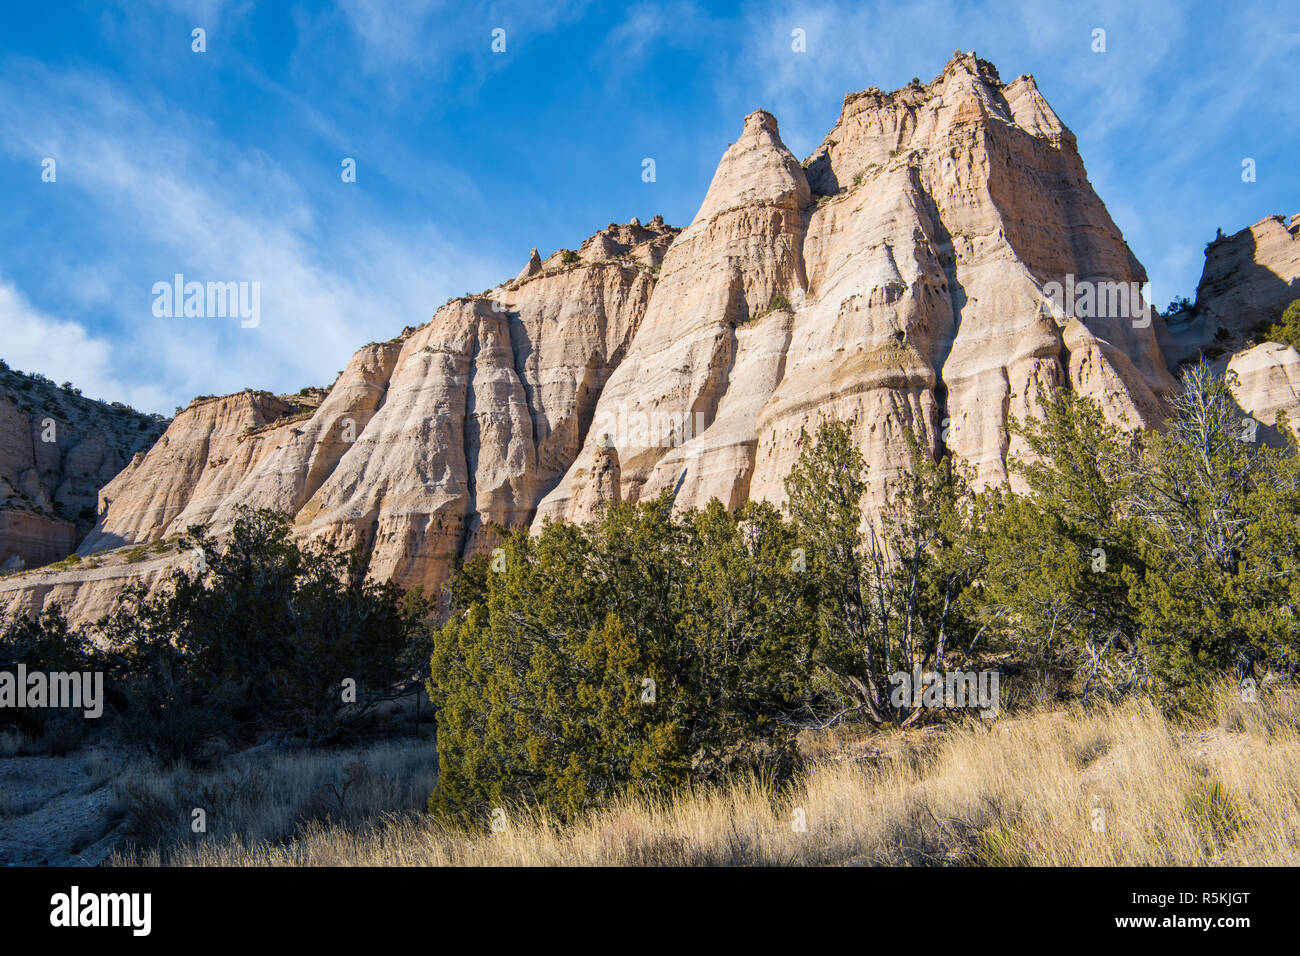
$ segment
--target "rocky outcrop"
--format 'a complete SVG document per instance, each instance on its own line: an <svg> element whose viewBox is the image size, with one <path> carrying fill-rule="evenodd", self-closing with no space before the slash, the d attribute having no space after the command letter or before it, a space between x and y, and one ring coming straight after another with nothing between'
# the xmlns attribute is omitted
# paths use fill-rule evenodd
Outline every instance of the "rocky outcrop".
<svg viewBox="0 0 1300 956"><path fill-rule="evenodd" d="M98 523L78 550L84 556L128 544L146 543L183 532L189 525L209 523L236 490L252 475L260 474L267 479L256 495L258 502L282 502L281 486L263 470L265 463L297 434L292 425L303 422L320 398L316 396L276 396L266 392L247 390L231 396L198 398L178 414L155 445L146 453L139 455L100 492ZM300 456L304 469L309 468L312 458L307 452Z"/></svg>
<svg viewBox="0 0 1300 956"><path fill-rule="evenodd" d="M1300 219L1293 216L1289 224L1283 215L1272 215L1228 237L1221 234L1206 247L1206 260L1193 305L1168 317L1169 340L1163 346L1173 366L1201 353L1212 359L1248 348L1290 303L1300 298Z"/></svg>
<svg viewBox="0 0 1300 956"><path fill-rule="evenodd" d="M598 514L602 508L621 503L621 470L617 449L609 435L603 435L598 440L589 469L577 470L572 479L577 507Z"/></svg>
<svg viewBox="0 0 1300 956"><path fill-rule="evenodd" d="M1273 428L1279 412L1286 412L1293 428L1300 422L1300 355L1291 346L1263 340L1286 306L1300 298L1300 220L1273 214L1230 236L1220 235L1206 246L1206 258L1195 303L1168 316L1162 346L1172 368L1203 357L1217 370L1232 372L1231 385L1239 406L1269 430L1265 437L1275 444L1282 438Z"/></svg>
<svg viewBox="0 0 1300 956"><path fill-rule="evenodd" d="M271 508L293 514L298 534L368 551L372 574L437 593L456 559L492 543L491 525L528 525L542 496L568 471L591 426L595 401L641 326L665 251L678 233L657 217L650 223L609 224L574 251L560 250L543 261L535 252L519 277L480 296L450 300L423 328L408 328L397 340L369 345L357 352L331 388L289 397L254 391L197 400L180 412L156 445L136 458L101 490L100 519L79 550L85 561L73 567L28 574L0 582L0 608L25 613L57 600L81 620L98 617L132 578L159 583L186 558L174 553L174 538L192 524L206 524L219 533L231 526L241 506ZM598 496L618 483L617 460L597 478Z"/></svg>
<svg viewBox="0 0 1300 956"><path fill-rule="evenodd" d="M45 608L55 604L61 606L69 619L78 622L95 622L112 611L117 599L128 586L136 584L152 589L168 579L173 570L193 567L193 556L170 546L159 545L158 550L126 549L88 559L77 559L67 568L58 567L37 569L0 579L0 619L23 614L35 617Z"/></svg>
<svg viewBox="0 0 1300 956"><path fill-rule="evenodd" d="M673 487L678 506L697 506L713 496L734 507L748 498L784 499L783 479L797 456L801 436L826 415L848 420L868 463L875 496L906 462L905 432L916 432L934 451L945 447L973 464L983 482L1006 477L1006 419L1031 415L1038 388L1066 384L1100 400L1114 419L1134 426L1158 423L1173 385L1148 310L1079 308L1052 288L1138 288L1147 278L1087 180L1072 137L1026 76L1004 86L989 63L958 54L932 83L888 93L872 90L846 97L839 121L818 150L801 166L783 145L772 116L759 112L748 117L741 138L725 153L701 209L669 253L643 330L596 406L596 421L612 424L622 469L622 494L632 500ZM538 516L590 517L590 505L575 496L570 475L543 501ZM594 446L579 454L572 475L590 470Z"/></svg>
<svg viewBox="0 0 1300 956"><path fill-rule="evenodd" d="M1291 346L1270 342L1266 342L1233 355L1226 368L1236 378L1230 378L1234 397L1243 410L1263 425L1271 427L1277 425L1279 413L1285 413L1292 431L1300 428L1300 354Z"/></svg>
<svg viewBox="0 0 1300 956"><path fill-rule="evenodd" d="M679 474L656 468L666 451L715 423L730 387L732 372L741 356L741 327L749 323L788 324L789 312L776 307L805 286L799 245L810 190L798 162L780 142L774 117L762 111L747 116L741 137L725 152L698 215L675 241L663 261L661 277L642 328L629 353L601 394L596 409L596 426L572 469L541 505L538 517L589 517L595 504L587 494L574 499L574 479L593 471L597 440L609 434L618 452L623 497L635 500L645 494L676 483ZM713 495L733 504L744 472L714 467L714 481L693 483L680 500L705 502ZM751 419L735 434L715 433L715 452L726 458L725 446L754 441ZM743 338L758 345L767 339L753 331ZM773 356L784 353L786 341L776 342Z"/></svg>
<svg viewBox="0 0 1300 956"><path fill-rule="evenodd" d="M69 386L59 387L38 376L26 375L0 363L0 572L40 566L67 557L96 521L96 493L138 453L156 441L166 424L165 420L129 408L88 399Z"/></svg>
<svg viewBox="0 0 1300 956"><path fill-rule="evenodd" d="M660 220L609 224L575 249L533 254L517 277L481 295L451 300L425 325L359 351L327 394L309 401L252 392L192 403L158 443L103 489L100 522L81 550L88 567L0 581L0 607L34 609L51 600L70 601L81 615L94 616L133 575L158 580L185 557L169 550L171 537L194 521L227 528L243 504L289 511L299 535L366 549L372 574L436 593L457 559L492 545L491 525L536 527L548 518L587 519L612 503L672 491L677 508L785 499L783 483L804 438L824 416L846 419L868 464L871 500L879 502L907 460L907 433L972 464L981 482L1002 481L1015 446L1007 439L1006 422L1034 414L1039 389L1062 385L1097 399L1114 422L1158 426L1175 383L1169 372L1176 336L1140 297L1146 275L1088 182L1074 139L1026 75L1004 84L990 63L959 53L932 82L888 93L875 89L846 96L838 122L802 164L784 147L774 116L755 111L723 156L696 216L680 235ZM1263 416L1291 401L1295 356L1267 351L1237 362L1243 405ZM1291 261L1285 224L1256 226L1253 263ZM1202 283L1206 308L1245 309L1232 281ZM1246 271L1246 259L1225 245L1206 270ZM1262 302L1274 287L1257 274L1248 300Z"/></svg>
<svg viewBox="0 0 1300 956"><path fill-rule="evenodd" d="M647 228L634 223L601 230L575 254L550 256L539 271L475 298L453 300L402 344L381 406L327 478L298 512L297 525L305 535L369 550L371 573L436 593L456 559L490 545L490 526L516 527L530 521L542 496L568 471L591 426L595 402L641 327L655 284L653 266L676 232L658 221Z"/></svg>
<svg viewBox="0 0 1300 956"><path fill-rule="evenodd" d="M1234 332L1248 332L1275 320L1286 306L1300 297L1300 222L1289 223L1282 215L1272 215L1229 237L1217 239L1207 247L1205 268L1197 290L1196 307L1218 321L1219 325Z"/></svg>

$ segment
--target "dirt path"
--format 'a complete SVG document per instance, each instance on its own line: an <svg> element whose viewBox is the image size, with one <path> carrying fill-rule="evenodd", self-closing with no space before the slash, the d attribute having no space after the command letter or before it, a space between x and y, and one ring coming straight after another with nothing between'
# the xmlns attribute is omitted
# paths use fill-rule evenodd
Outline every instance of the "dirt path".
<svg viewBox="0 0 1300 956"><path fill-rule="evenodd" d="M116 843L124 813L113 792L112 782L120 768L120 759L104 749L87 749L61 757L28 756L0 758L0 865L96 866L103 861Z"/></svg>

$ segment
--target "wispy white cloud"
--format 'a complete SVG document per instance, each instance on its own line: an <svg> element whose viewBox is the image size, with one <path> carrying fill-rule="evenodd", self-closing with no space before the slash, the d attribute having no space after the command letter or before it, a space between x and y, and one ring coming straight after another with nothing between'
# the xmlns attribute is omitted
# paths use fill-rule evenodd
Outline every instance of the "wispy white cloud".
<svg viewBox="0 0 1300 956"><path fill-rule="evenodd" d="M88 349L87 381L145 381L150 409L167 410L198 393L217 393L251 386L287 390L307 384L327 384L359 345L424 320L446 296L494 284L509 268L462 251L431 227L380 226L385 217L366 207L366 199L332 173L332 201L310 192L270 157L255 150L236 150L204 121L148 108L98 77L44 74L39 77L46 97L32 97L32 83L21 98L9 81L0 81L0 99L16 106L0 115L0 148L17 157L52 155L60 162L57 188L78 191L102 236L120 236L118 246L101 251L121 272L112 278L101 263L70 289L68 302L110 300L113 349L106 351L65 323L57 328L72 343ZM155 318L151 310L153 282L170 280L176 272L198 281L260 282L261 324L244 329L236 319ZM363 225L346 222L350 209Z"/></svg>
<svg viewBox="0 0 1300 956"><path fill-rule="evenodd" d="M455 72L463 88L467 78L485 76L490 69L501 66L491 55L495 29L505 30L506 51L536 34L548 32L583 13L590 0L554 0L545 4L523 0L501 0L485 5L468 4L454 0L338 0L336 9L356 40L363 72L382 79L389 90ZM333 16L328 12L316 17L300 17L300 26L310 36L305 46L312 47L324 34L313 27L327 25Z"/></svg>
<svg viewBox="0 0 1300 956"><path fill-rule="evenodd" d="M43 374L57 382L71 381L88 396L110 401L122 401L140 408L158 408L165 404L167 398L162 389L118 377L113 370L113 345L104 338L93 335L81 323L49 315L35 308L11 282L0 277L0 342L4 343L4 359L15 369Z"/></svg>

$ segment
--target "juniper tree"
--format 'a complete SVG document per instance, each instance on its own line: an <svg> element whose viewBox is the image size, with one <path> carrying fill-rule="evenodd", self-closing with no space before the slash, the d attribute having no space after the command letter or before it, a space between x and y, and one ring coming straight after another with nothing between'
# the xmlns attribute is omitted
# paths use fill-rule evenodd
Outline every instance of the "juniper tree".
<svg viewBox="0 0 1300 956"><path fill-rule="evenodd" d="M913 703L895 704L890 693L891 676L945 668L959 640L972 640L980 632L970 613L969 593L983 559L974 546L969 472L946 456L935 462L914 437L908 435L909 469L885 489L886 505L876 521L863 514L867 468L844 423L825 419L812 437L804 435L804 448L785 482L789 510L806 548L821 600L817 660L830 684L858 711L878 723L915 721L924 712Z"/></svg>
<svg viewBox="0 0 1300 956"><path fill-rule="evenodd" d="M1146 679L1146 662L1138 648L1138 622L1129 599L1126 572L1141 567L1134 522L1127 517L1126 503L1132 483L1133 441L1131 433L1108 421L1098 403L1069 389L1037 393L1038 414L1022 422L1011 419L1008 431L1024 440L1025 452L1010 461L1011 474L1023 483L1024 494L1014 494L1007 485L990 488L980 495L981 548L988 562L981 592L984 619L994 622L1004 641L1025 661L1042 672L1059 665L1080 674L1085 698L1095 690L1120 693Z"/></svg>
<svg viewBox="0 0 1300 956"><path fill-rule="evenodd" d="M1165 433L1150 436L1131 483L1132 513L1142 524L1143 569L1128 576L1143 631L1143 645L1167 688L1180 695L1191 683L1232 671L1238 678L1260 676L1261 669L1295 669L1300 629L1295 613L1300 562L1300 466L1292 442L1273 449L1264 444L1262 426L1244 413L1233 398L1230 381L1214 374L1209 366L1201 362L1184 370Z"/></svg>
<svg viewBox="0 0 1300 956"><path fill-rule="evenodd" d="M567 817L607 803L622 790L663 793L695 781L712 781L743 765L781 773L792 765L794 725L788 716L799 708L806 683L811 625L810 581L798 566L793 530L770 505L751 503L732 515L716 500L703 509L674 517L670 494L649 501L613 506L587 526L551 521L535 536L525 529L504 537L480 592L465 582L453 585L470 603L435 635L428 692L438 709L440 776L430 807L482 823L492 808L520 801L537 803Z"/></svg>

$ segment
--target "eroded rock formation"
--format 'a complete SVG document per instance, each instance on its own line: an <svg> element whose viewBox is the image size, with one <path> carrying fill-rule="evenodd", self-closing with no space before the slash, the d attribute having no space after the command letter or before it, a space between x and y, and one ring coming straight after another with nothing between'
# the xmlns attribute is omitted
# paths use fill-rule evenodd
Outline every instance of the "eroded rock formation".
<svg viewBox="0 0 1300 956"><path fill-rule="evenodd" d="M67 557L95 522L97 491L130 461L132 456L155 443L167 422L125 407L87 399L72 389L0 365L0 570L12 571L46 564Z"/></svg>
<svg viewBox="0 0 1300 956"><path fill-rule="evenodd" d="M1134 292L1147 277L1087 180L1075 141L1026 75L1005 84L987 61L959 53L929 85L850 94L824 143L802 164L782 143L775 117L755 111L721 159L697 215L680 234L662 222L611 224L575 249L532 254L517 277L481 295L447 302L426 325L360 350L327 393L305 398L250 392L191 403L157 443L102 488L99 522L80 549L90 567L0 580L0 609L33 611L57 599L83 619L103 613L127 580L156 581L187 557L166 544L191 522L227 528L241 505L288 511L299 535L366 549L372 574L436 593L456 560L490 544L489 526L536 526L549 517L590 518L610 503L673 490L678 508L784 497L783 482L806 434L825 415L847 420L866 460L875 501L906 462L906 432L971 463L984 483L1007 476L1007 419L1032 415L1039 388L1066 385L1099 400L1113 421L1158 426L1175 383L1170 371L1185 343ZM1220 322L1242 327L1283 293L1259 269L1295 282L1295 228L1269 219L1211 249L1201 296ZM1263 346L1232 361L1243 382L1238 399L1262 420L1294 402L1300 354Z"/></svg>

